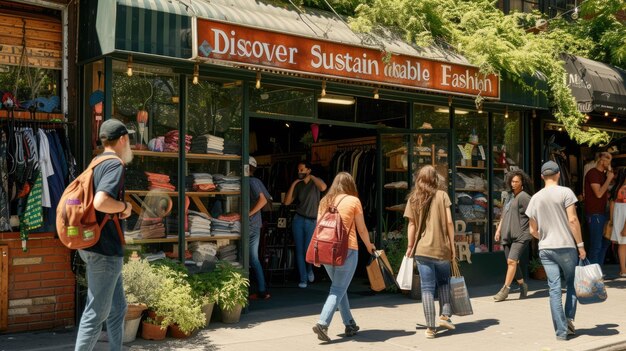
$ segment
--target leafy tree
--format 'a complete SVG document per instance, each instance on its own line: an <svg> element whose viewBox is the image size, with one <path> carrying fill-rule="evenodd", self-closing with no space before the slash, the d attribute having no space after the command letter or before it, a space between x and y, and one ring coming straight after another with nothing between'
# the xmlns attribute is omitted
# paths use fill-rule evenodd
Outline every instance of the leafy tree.
<svg viewBox="0 0 626 351"><path fill-rule="evenodd" d="M405 40L420 46L439 46L459 52L484 73L496 73L508 76L525 88L537 94L543 93L548 95L553 106L555 116L564 126L571 138L582 144L594 145L608 142L609 135L595 128L582 129L581 125L584 121L584 115L577 110L576 102L563 78L565 71L559 54L566 52L596 59L610 58L612 63L623 63L625 47L624 40L624 27L616 15L625 6L621 0L585 0L581 13L586 19L578 25L572 25L563 16L550 22L550 31L529 31L542 16L538 13L514 13L506 15L496 7L496 2L491 0L300 0L295 4L311 6L327 10L329 4L345 15L354 15L350 20L351 27L359 32L375 33L383 27L392 29L403 35ZM541 75L547 80L549 91L543 92L525 83L524 77ZM482 97L478 95L476 103L481 103ZM349 8L356 4L354 11Z"/></svg>

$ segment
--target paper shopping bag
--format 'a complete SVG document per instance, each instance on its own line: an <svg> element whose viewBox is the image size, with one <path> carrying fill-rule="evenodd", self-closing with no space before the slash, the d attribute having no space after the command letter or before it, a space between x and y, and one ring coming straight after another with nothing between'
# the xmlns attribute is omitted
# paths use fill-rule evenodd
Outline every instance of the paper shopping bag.
<svg viewBox="0 0 626 351"><path fill-rule="evenodd" d="M396 285L395 279L393 275L393 271L389 263L383 250L378 250L373 254L371 255L370 260L366 268L372 291L381 291L389 287Z"/></svg>
<svg viewBox="0 0 626 351"><path fill-rule="evenodd" d="M455 259L453 259L452 264L452 276L450 280L451 305L453 314L459 316L472 315L473 311L468 291L465 282L464 277L460 275L460 272L457 263Z"/></svg>
<svg viewBox="0 0 626 351"><path fill-rule="evenodd" d="M414 276L413 278L414 258L412 257L408 257L404 256L400 267L398 272L397 279L397 284L401 290L411 290Z"/></svg>
<svg viewBox="0 0 626 351"><path fill-rule="evenodd" d="M574 282L575 290L578 302L582 304L588 304L602 302L607 299L607 292L603 281L601 267L597 264L590 264L586 258L585 260L579 260L579 264L575 269L575 277Z"/></svg>

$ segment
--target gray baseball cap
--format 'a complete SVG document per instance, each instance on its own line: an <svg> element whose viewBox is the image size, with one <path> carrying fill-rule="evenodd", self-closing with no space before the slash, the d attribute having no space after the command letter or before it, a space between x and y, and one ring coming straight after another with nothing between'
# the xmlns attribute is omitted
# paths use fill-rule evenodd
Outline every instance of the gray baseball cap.
<svg viewBox="0 0 626 351"><path fill-rule="evenodd" d="M556 174L560 172L560 169L557 163L553 161L547 161L542 165L541 170L541 174L545 176L550 176Z"/></svg>
<svg viewBox="0 0 626 351"><path fill-rule="evenodd" d="M110 119L105 121L104 121L100 127L99 135L100 139L105 138L108 140L115 140L119 138L124 135L130 134L136 132L133 130L129 131L126 127L124 123L116 119Z"/></svg>

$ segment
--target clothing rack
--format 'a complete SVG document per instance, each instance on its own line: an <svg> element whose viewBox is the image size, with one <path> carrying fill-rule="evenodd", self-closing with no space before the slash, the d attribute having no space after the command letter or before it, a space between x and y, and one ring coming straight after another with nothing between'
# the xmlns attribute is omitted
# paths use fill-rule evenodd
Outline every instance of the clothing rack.
<svg viewBox="0 0 626 351"><path fill-rule="evenodd" d="M370 137L367 137L344 139L333 141L314 143L311 150L312 157L311 164L318 164L327 167L336 151L346 151L360 149L366 150L375 148L376 144L376 139L375 135Z"/></svg>

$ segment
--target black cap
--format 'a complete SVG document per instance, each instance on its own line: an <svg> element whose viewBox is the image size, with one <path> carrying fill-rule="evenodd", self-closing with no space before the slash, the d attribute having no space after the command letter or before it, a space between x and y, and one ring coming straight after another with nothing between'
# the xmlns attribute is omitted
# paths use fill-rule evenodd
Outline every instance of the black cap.
<svg viewBox="0 0 626 351"><path fill-rule="evenodd" d="M547 161L542 165L541 170L541 174L544 176L550 176L556 174L560 172L560 169L557 163L553 161Z"/></svg>
<svg viewBox="0 0 626 351"><path fill-rule="evenodd" d="M120 121L116 119L110 119L103 122L100 128L99 135L101 139L105 138L108 140L115 140L119 138L124 135L126 135L130 133L134 133L134 131L129 131L124 124Z"/></svg>

